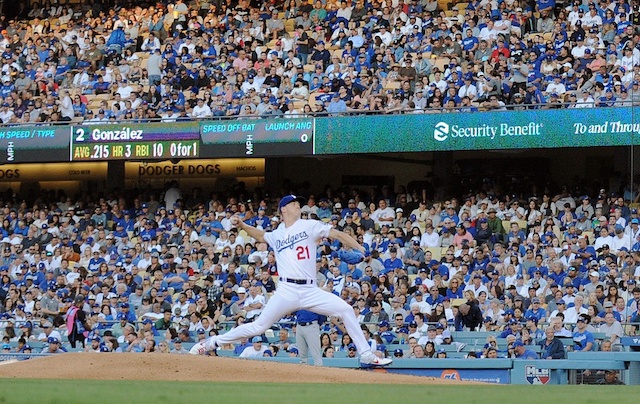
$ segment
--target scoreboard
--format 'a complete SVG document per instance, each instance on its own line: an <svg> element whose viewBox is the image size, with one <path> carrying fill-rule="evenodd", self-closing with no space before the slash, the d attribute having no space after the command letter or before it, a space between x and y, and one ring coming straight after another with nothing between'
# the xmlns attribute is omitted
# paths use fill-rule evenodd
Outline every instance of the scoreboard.
<svg viewBox="0 0 640 404"><path fill-rule="evenodd" d="M263 119L235 121L231 120L207 122L201 124L200 133L205 154L212 157L224 157L228 156L245 157L263 157L301 155L309 155L314 154L314 142L315 120L311 118L281 118L279 119Z"/></svg>
<svg viewBox="0 0 640 404"><path fill-rule="evenodd" d="M62 126L30 126L0 127L0 164L27 162L59 162L68 160L69 150L70 130L68 125Z"/></svg>
<svg viewBox="0 0 640 404"><path fill-rule="evenodd" d="M139 160L150 159L159 160L175 158L200 158L200 137L197 123L186 122L181 125L174 124L143 124L122 126L118 125L95 125L74 127L71 139L71 161L118 160Z"/></svg>
<svg viewBox="0 0 640 404"><path fill-rule="evenodd" d="M0 164L33 162L96 161L123 160L131 161L206 158L267 157L314 154L315 118L280 118L275 119L187 121L152 123L106 123L75 125L55 125L0 127Z"/></svg>

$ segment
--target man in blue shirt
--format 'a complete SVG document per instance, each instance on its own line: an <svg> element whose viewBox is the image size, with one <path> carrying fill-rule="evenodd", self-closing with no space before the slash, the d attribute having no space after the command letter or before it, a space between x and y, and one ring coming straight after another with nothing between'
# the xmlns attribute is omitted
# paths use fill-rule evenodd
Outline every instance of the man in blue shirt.
<svg viewBox="0 0 640 404"><path fill-rule="evenodd" d="M385 269L390 270L388 271L393 271L398 268L402 268L403 266L402 261L398 256L398 251L396 247L393 247L389 248L389 253L390 257L385 260L383 266L384 264Z"/></svg>
<svg viewBox="0 0 640 404"><path fill-rule="evenodd" d="M529 83L527 87L527 91L525 99L527 104L534 104L538 105L530 108L540 109L540 104L545 104L546 102L544 97L541 91L537 87L534 83Z"/></svg>
<svg viewBox="0 0 640 404"><path fill-rule="evenodd" d="M514 351L517 359L522 359L535 360L539 359L538 355L533 351L525 348L525 346L521 340L516 340L513 344Z"/></svg>
<svg viewBox="0 0 640 404"><path fill-rule="evenodd" d="M603 311L599 312L595 318L593 319L595 324L596 323L600 323L604 322L605 315L608 313L612 313L614 316L615 320L621 322L623 321L622 317L619 312L614 310L614 306L613 302L607 300L603 304Z"/></svg>
<svg viewBox="0 0 640 404"><path fill-rule="evenodd" d="M475 51L479 46L479 42L478 38L473 36L473 31L470 27L466 31L466 36L467 37L462 40L462 44L463 50L466 55L469 55L470 53Z"/></svg>
<svg viewBox="0 0 640 404"><path fill-rule="evenodd" d="M539 271L542 277L546 279L548 276L548 272L549 272L547 267L543 265L543 259L542 254L536 254L535 259L534 257L535 263L535 264L529 267L527 271L529 278L533 278L536 271Z"/></svg>
<svg viewBox="0 0 640 404"><path fill-rule="evenodd" d="M507 323L508 327L504 327L506 328L499 334L498 338L505 338L510 335L512 335L516 337L520 337L521 335L521 326L517 319L513 318L511 318Z"/></svg>
<svg viewBox="0 0 640 404"><path fill-rule="evenodd" d="M574 351L589 351L593 350L594 340L593 334L586 329L588 315L580 315L577 320L576 325L576 330L573 334L574 347Z"/></svg>
<svg viewBox="0 0 640 404"><path fill-rule="evenodd" d="M583 266L587 266L591 260L595 259L597 256L596 252L593 246L589 246L584 236L578 237L578 249L576 253L576 258L581 258L582 260Z"/></svg>
<svg viewBox="0 0 640 404"><path fill-rule="evenodd" d="M545 322L547 314L545 309L540 307L541 303L540 298L534 297L531 301L531 305L524 315L526 319L535 318L539 322Z"/></svg>
<svg viewBox="0 0 640 404"><path fill-rule="evenodd" d="M332 215L332 211L331 207L327 198L320 198L318 208L316 212L319 219L327 219L331 217Z"/></svg>
<svg viewBox="0 0 640 404"><path fill-rule="evenodd" d="M347 110L347 106L345 102L345 101L340 98L340 94L336 92L333 95L330 102L327 107L327 112L331 113L335 115L336 114L345 113Z"/></svg>
<svg viewBox="0 0 640 404"><path fill-rule="evenodd" d="M426 302L433 307L435 307L438 303L442 303L444 300L444 296L440 295L439 290L435 285L430 287L429 291L429 295L425 299Z"/></svg>

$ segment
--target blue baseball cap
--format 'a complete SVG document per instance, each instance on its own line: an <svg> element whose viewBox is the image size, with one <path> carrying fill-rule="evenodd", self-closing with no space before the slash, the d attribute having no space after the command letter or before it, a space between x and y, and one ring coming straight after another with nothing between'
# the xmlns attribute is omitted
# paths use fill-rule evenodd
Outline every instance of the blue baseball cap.
<svg viewBox="0 0 640 404"><path fill-rule="evenodd" d="M252 344L253 343L262 343L263 341L261 337L260 336L256 336L251 339Z"/></svg>
<svg viewBox="0 0 640 404"><path fill-rule="evenodd" d="M297 201L302 205L307 201L304 197L300 197L292 194L290 195L284 196L280 201L278 205L278 209L280 210L287 205L292 202Z"/></svg>
<svg viewBox="0 0 640 404"><path fill-rule="evenodd" d="M292 348L289 348L288 352L290 353L299 354L299 350L295 347L290 347Z"/></svg>
<svg viewBox="0 0 640 404"><path fill-rule="evenodd" d="M514 349L516 347L520 347L518 346L523 347L524 345L524 343L520 340L516 340L513 344Z"/></svg>

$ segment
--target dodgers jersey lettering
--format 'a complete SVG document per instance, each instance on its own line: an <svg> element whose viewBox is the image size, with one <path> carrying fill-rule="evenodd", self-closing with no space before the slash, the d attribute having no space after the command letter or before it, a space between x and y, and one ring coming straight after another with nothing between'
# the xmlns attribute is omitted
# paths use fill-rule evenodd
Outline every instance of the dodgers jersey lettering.
<svg viewBox="0 0 640 404"><path fill-rule="evenodd" d="M302 219L298 219L292 226L288 228L283 224L271 232L265 232L264 237L265 241L274 249L276 262L278 263L278 274L283 277L297 279L316 279L316 252L318 240L328 236L332 226L317 220Z"/></svg>

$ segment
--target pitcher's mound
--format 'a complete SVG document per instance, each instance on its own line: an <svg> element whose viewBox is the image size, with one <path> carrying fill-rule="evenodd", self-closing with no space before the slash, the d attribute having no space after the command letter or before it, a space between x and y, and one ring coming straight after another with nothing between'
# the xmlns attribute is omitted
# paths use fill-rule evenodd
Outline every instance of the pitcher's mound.
<svg viewBox="0 0 640 404"><path fill-rule="evenodd" d="M234 382L297 383L350 383L424 384L465 383L449 380L387 373L383 368L371 371L324 367L317 367L275 362L218 357L161 354L99 353L68 353L12 363L5 366L0 366L0 378L86 379L101 380L151 380L174 381Z"/></svg>

